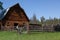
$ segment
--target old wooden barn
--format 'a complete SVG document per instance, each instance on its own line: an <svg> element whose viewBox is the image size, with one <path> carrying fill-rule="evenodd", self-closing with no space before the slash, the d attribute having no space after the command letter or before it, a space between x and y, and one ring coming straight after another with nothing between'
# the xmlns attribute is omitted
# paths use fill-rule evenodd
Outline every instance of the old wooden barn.
<svg viewBox="0 0 60 40"><path fill-rule="evenodd" d="M18 2L17 4L16 4L9 8L3 11L1 15L0 16L0 30L14 30L15 26L19 25L20 26L24 26L25 25L28 32L29 26L29 20L24 10L24 9L21 8Z"/></svg>

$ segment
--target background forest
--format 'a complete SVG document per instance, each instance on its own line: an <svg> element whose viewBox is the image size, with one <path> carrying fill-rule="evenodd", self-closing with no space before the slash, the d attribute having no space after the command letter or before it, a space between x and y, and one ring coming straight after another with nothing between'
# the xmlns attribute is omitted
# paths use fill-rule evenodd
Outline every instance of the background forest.
<svg viewBox="0 0 60 40"><path fill-rule="evenodd" d="M56 17L53 18L49 17L49 19L45 19L45 17L44 16L40 17L40 20L38 20L35 14L34 14L32 18L30 19L30 23L33 24L37 24L48 25L53 25L60 24L60 18L56 18Z"/></svg>

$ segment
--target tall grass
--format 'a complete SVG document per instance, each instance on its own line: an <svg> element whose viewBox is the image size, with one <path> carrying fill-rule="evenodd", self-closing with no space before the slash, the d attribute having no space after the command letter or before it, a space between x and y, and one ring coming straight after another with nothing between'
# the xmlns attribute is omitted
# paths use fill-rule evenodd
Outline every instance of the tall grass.
<svg viewBox="0 0 60 40"><path fill-rule="evenodd" d="M5 31L1 31L0 34L0 40L60 40L60 32L39 32L26 34L20 34L16 32L12 31L14 32Z"/></svg>

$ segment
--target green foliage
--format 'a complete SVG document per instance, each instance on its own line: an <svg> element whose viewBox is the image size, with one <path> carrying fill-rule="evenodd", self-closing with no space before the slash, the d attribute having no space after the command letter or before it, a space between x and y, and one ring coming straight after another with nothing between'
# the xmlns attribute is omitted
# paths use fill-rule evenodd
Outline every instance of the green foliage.
<svg viewBox="0 0 60 40"><path fill-rule="evenodd" d="M44 16L42 16L41 19L41 23L43 24L45 20Z"/></svg>
<svg viewBox="0 0 60 40"><path fill-rule="evenodd" d="M31 19L30 18L30 23L33 24L39 24L40 22L36 17L35 13Z"/></svg>
<svg viewBox="0 0 60 40"><path fill-rule="evenodd" d="M1 11L3 8L2 4L4 3L0 2L0 7Z"/></svg>
<svg viewBox="0 0 60 40"><path fill-rule="evenodd" d="M56 18L53 18L49 17L49 19L45 19L43 15L41 18L41 24L53 25L52 24L54 25L59 24L60 24L60 19Z"/></svg>

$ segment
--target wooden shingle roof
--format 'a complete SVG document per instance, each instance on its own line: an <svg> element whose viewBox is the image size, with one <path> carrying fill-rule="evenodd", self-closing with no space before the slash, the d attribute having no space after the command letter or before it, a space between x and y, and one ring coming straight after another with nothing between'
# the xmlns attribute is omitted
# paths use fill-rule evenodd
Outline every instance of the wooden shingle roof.
<svg viewBox="0 0 60 40"><path fill-rule="evenodd" d="M5 10L1 12L0 19L0 20L4 19L8 12L13 8L14 10L16 8L19 9L23 12L29 22L29 19L26 14L23 8L20 7L19 3L18 3L14 5ZM15 7L15 8L14 8L14 7Z"/></svg>

